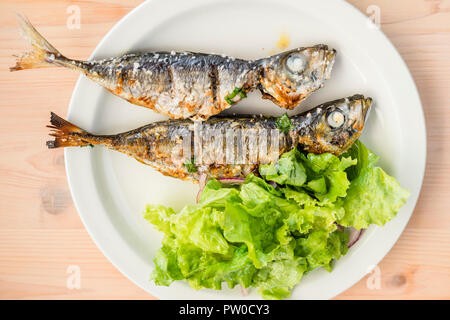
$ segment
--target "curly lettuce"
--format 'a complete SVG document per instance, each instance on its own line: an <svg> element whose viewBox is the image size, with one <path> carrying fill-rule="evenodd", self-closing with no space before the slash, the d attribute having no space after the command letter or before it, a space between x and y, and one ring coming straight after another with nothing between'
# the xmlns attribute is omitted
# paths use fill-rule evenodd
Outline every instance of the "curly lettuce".
<svg viewBox="0 0 450 320"><path fill-rule="evenodd" d="M283 154L276 163L260 166L259 171L262 178L250 174L240 186L226 186L213 179L208 182L202 193L198 204L187 206L178 212L161 205L148 205L143 216L164 234L162 245L154 260L155 267L150 278L157 284L168 286L174 281L185 280L195 289L209 288L220 290L226 282L229 288L239 285L245 288L254 287L264 299L281 299L289 297L291 291L305 274L320 267L331 272L333 263L347 252L348 232L344 227L366 228L371 224L383 225L394 217L407 198L409 193L400 187L397 181L375 165L378 158L361 143L357 141L346 154L340 157L329 154L304 154L295 149ZM267 182L277 182L276 188Z"/></svg>
<svg viewBox="0 0 450 320"><path fill-rule="evenodd" d="M343 206L345 210L345 215L337 222L343 226L351 226L357 229L362 229L367 228L370 224L383 225L394 218L399 210L405 203L410 194L408 190L402 188L398 182L381 168L374 166L379 158L365 147L361 142L357 141L348 152L349 155L355 157L358 161L359 165L351 170L349 173L353 178L344 201Z"/></svg>

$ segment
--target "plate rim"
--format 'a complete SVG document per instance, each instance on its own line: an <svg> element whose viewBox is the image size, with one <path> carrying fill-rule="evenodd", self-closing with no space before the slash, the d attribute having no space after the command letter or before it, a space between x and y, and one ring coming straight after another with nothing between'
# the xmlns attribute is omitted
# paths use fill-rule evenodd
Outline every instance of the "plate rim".
<svg viewBox="0 0 450 320"><path fill-rule="evenodd" d="M414 211L422 189L426 166L427 154L427 141L426 126L422 102L420 98L420 95L411 73L402 57L390 40L379 27L377 34L381 36L391 53L395 54L396 60L401 63L398 67L407 78L409 87L414 95L413 99L417 99L420 115L420 130L422 134L424 144L422 148L424 151L420 160L421 165L420 180L417 195L406 220L400 228L396 229L396 233L390 242L390 244L383 249L383 253L373 260L376 261L375 265L379 264L397 242L399 238L403 233ZM173 299L168 289L166 294L156 293L155 287L152 283L151 289L142 285L135 276L129 274L119 262L105 247L92 227L88 222L88 214L83 213L81 202L75 189L76 172L74 171L72 166L74 154L68 149L64 149L65 167L70 192L75 206L84 226L92 240L100 250L105 257L127 278L139 287L156 298L165 299ZM163 2L160 0L148 0L143 2L129 12L116 23L107 33L98 44L89 58L89 60L96 56L108 39L129 20L145 7L151 5L155 2ZM345 285L341 285L340 288L329 294L324 294L324 299L332 298L345 291L363 278L367 272L359 272L352 276L352 280L347 280ZM79 92L84 76L80 75L78 78L71 97L67 114L69 121L74 112L74 108L76 96ZM361 18L368 19L363 13L354 6L344 0L339 0L339 5L350 9L353 13ZM199 3L211 5L213 1L197 0L195 4ZM282 0L285 2L295 3L295 0ZM119 242L125 242L119 236ZM224 0L214 0L218 3ZM325 0L330 3L332 0ZM216 297L212 297L208 299L213 299Z"/></svg>

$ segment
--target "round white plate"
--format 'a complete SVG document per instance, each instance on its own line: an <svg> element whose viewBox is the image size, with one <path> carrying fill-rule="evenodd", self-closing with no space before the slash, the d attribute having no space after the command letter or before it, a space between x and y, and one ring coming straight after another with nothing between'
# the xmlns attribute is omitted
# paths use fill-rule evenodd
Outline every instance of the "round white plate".
<svg viewBox="0 0 450 320"><path fill-rule="evenodd" d="M385 36L360 12L344 1L330 0L236 0L232 1L190 0L152 0L144 3L131 12L112 29L97 47L92 57L100 58L120 55L130 51L185 50L225 54L248 59L260 58L280 51L275 45L283 33L291 38L289 48L325 43L337 49L338 55L331 79L326 82L325 87L314 94L301 106L290 113L297 113L320 103L358 93L373 97L375 104L367 123L362 139L381 159L379 164L411 192L410 198L394 220L383 227L370 228L348 254L336 263L332 273L319 269L304 277L292 294L292 299L326 299L331 298L353 285L384 257L400 236L412 213L421 188L425 165L426 136L423 113L417 90L404 62ZM141 215L146 203L164 204L177 210L194 201L198 189L197 185L165 176L131 158L116 152L97 147L66 149L65 156L68 179L75 205L90 235L109 260L132 281L158 298L171 299L252 299L260 297L252 289L249 296L243 297L238 290L193 290L185 282L177 282L168 287L156 286L148 280L153 267L153 258L160 245L161 236ZM69 111L69 120L93 133L112 134L135 128L165 118L148 109L135 106L113 95L84 77L80 77L73 94ZM229 112L281 115L284 111L255 92L247 99L230 109Z"/></svg>

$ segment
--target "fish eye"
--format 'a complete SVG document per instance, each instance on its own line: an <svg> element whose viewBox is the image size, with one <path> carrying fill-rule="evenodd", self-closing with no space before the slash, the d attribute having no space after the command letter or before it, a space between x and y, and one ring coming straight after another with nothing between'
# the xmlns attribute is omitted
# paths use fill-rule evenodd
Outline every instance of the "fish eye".
<svg viewBox="0 0 450 320"><path fill-rule="evenodd" d="M335 110L328 115L327 120L328 124L333 128L336 129L342 127L345 121L345 117L343 113L341 111L337 110Z"/></svg>
<svg viewBox="0 0 450 320"><path fill-rule="evenodd" d="M289 71L293 73L299 73L303 71L306 65L306 60L304 56L302 54L298 53L292 53L287 57L286 62L286 66L288 70Z"/></svg>

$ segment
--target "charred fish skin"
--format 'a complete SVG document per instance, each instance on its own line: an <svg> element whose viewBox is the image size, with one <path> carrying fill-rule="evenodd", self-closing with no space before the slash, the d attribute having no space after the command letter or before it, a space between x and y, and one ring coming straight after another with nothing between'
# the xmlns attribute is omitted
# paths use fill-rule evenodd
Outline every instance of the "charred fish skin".
<svg viewBox="0 0 450 320"><path fill-rule="evenodd" d="M319 153L329 152L338 155L346 151L362 132L372 100L359 95L350 97L323 104L309 111L291 118L292 128L286 133L277 129L277 118L246 115L240 115L236 117L215 117L203 122L197 122L187 119L171 120L156 122L131 131L113 135L93 135L52 113L50 127L55 140L46 142L49 148L92 145L103 145L113 150L125 153L143 163L153 167L165 175L186 180L198 181L201 173L206 173L210 176L216 178L244 177L258 169L259 165L276 161L281 154L297 146L308 152Z"/></svg>
<svg viewBox="0 0 450 320"><path fill-rule="evenodd" d="M211 116L218 114L246 97L249 92L259 88L265 98L269 98L281 107L292 109L313 92L322 86L324 81L330 77L331 70L336 52L323 45L293 50L270 57L253 61L249 61L221 55L186 52L174 52L132 53L118 57L89 61L82 61L66 58L54 47L23 17L18 16L24 36L33 45L34 50L21 56L11 71L42 67L59 66L78 71L116 95L134 104L149 108L175 119L207 120Z"/></svg>

